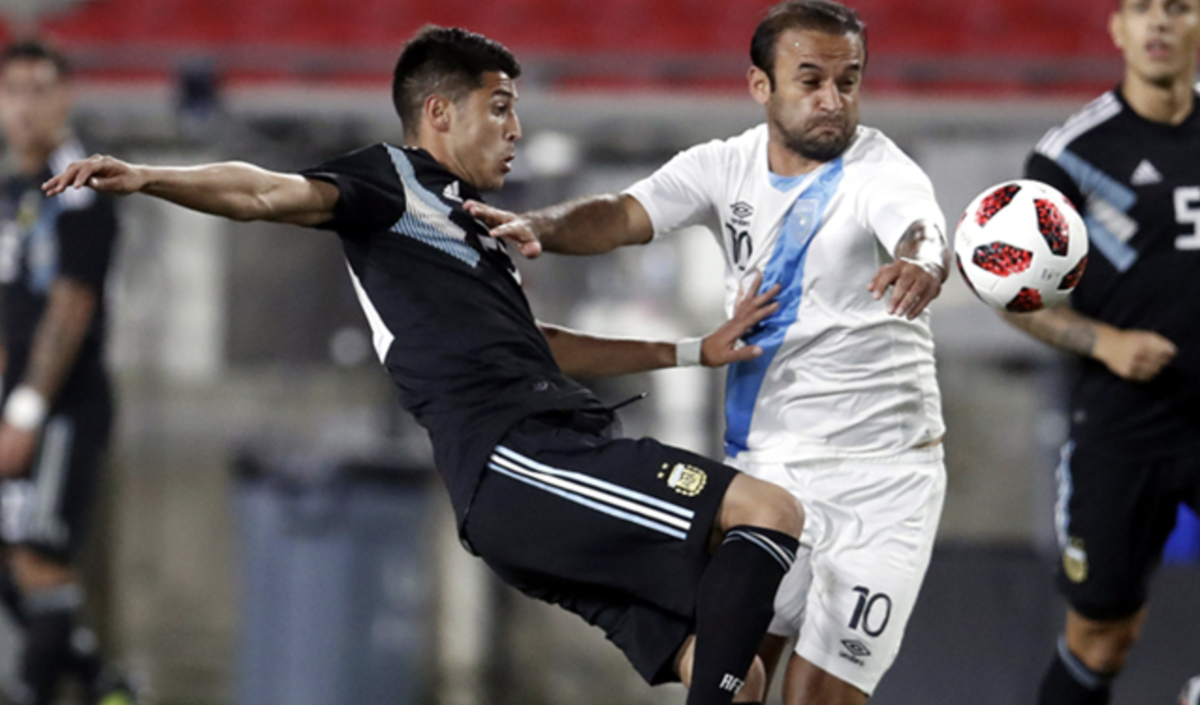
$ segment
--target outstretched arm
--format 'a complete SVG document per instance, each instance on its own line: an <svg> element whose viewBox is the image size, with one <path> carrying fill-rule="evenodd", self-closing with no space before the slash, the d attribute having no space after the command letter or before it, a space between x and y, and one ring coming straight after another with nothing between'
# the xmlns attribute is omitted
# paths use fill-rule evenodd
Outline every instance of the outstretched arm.
<svg viewBox="0 0 1200 705"><path fill-rule="evenodd" d="M1031 313L999 313L1007 322L1037 339L1066 351L1098 360L1116 375L1126 380L1143 382L1153 379L1170 363L1177 351L1176 346L1168 339L1151 331L1132 329L1122 330L1083 315L1065 304Z"/></svg>
<svg viewBox="0 0 1200 705"><path fill-rule="evenodd" d="M87 159L73 162L60 174L47 181L42 188L48 196L55 196L69 188L90 187L98 191L123 195L140 192L195 210L240 221L261 220L311 226L330 220L339 195L337 186L321 181L307 179L298 175L273 172L244 162L229 162L190 167L159 167L130 164L109 156L96 155Z"/></svg>
<svg viewBox="0 0 1200 705"><path fill-rule="evenodd" d="M654 230L649 216L637 199L627 194L615 195L610 194L580 198L546 208L517 215L476 201L466 201L465 208L489 227L493 237L509 241L516 246L523 256L531 259L540 255L543 250L561 254L587 255L604 253L625 245L648 243L653 236Z"/></svg>
<svg viewBox="0 0 1200 705"><path fill-rule="evenodd" d="M586 377L616 376L689 364L699 364L709 367L717 367L757 357L763 353L758 345L742 345L740 341L746 333L776 311L779 305L774 300L781 288L778 284L763 292L740 297L732 317L714 331L698 341L674 343L598 337L547 324L539 324L562 371L569 376ZM749 288L755 292L761 282L760 274ZM696 345L699 353L691 353L686 350L690 343Z"/></svg>

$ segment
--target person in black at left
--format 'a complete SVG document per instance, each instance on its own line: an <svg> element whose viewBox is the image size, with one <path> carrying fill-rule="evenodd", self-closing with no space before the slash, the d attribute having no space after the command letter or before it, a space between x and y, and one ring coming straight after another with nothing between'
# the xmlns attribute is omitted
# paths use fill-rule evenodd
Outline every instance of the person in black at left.
<svg viewBox="0 0 1200 705"><path fill-rule="evenodd" d="M9 150L0 177L0 290L3 294L3 409L0 424L0 535L6 560L0 580L0 598L25 634L17 683L9 696L19 705L41 705L51 702L61 678L69 673L79 678L88 702L116 705L133 702L133 693L97 653L95 636L78 622L84 598L75 567L111 426L112 402L103 357L105 311L103 292L117 227L113 198L85 189L49 198L38 188L44 179L86 153L67 127L71 103L70 71L63 56L44 43L28 41L11 44L0 55L0 118Z"/></svg>
<svg viewBox="0 0 1200 705"><path fill-rule="evenodd" d="M688 705L760 701L764 693L763 668L754 655L768 627L779 582L794 559L804 514L788 492L705 458L649 439L621 439L613 412L569 377L612 375L676 365L678 350L674 344L598 338L535 322L505 247L463 209L463 201L502 186L521 133L515 107L520 66L504 46L466 30L426 27L407 43L395 68L393 98L404 127L405 146L373 145L295 175L270 172L241 162L172 169L135 165L99 155L72 164L44 185L51 196L84 186L111 193L143 192L190 208L239 220L269 220L334 230L342 240L354 286L373 332L376 350L398 389L401 403L429 431L465 545L507 581L531 596L564 607L603 629L651 684L680 678L689 685ZM754 346L739 346L738 337L775 309L772 290L747 294L731 320L701 342L699 361L715 366L762 353Z"/></svg>

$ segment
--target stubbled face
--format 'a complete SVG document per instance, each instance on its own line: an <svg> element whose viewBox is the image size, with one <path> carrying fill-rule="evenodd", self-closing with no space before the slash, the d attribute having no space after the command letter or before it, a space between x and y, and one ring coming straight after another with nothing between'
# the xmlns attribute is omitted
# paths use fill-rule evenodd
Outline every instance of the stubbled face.
<svg viewBox="0 0 1200 705"><path fill-rule="evenodd" d="M1167 87L1181 80L1190 82L1194 74L1195 64L1200 46L1200 0L1123 0L1119 10L1111 16L1110 29L1115 43L1123 52L1129 74L1150 84Z"/></svg>
<svg viewBox="0 0 1200 705"><path fill-rule="evenodd" d="M9 61L0 74L0 121L3 125L5 136L12 150L19 155L34 153L50 153L60 141L70 108L70 90L52 62L39 59L15 59Z"/></svg>
<svg viewBox="0 0 1200 705"><path fill-rule="evenodd" d="M826 162L842 154L853 139L859 121L859 98L865 58L861 38L853 34L839 35L810 30L787 30L780 35L776 47L773 90L763 75L757 83L752 72L752 93L766 107L768 124L789 149L807 159Z"/></svg>
<svg viewBox="0 0 1200 705"><path fill-rule="evenodd" d="M466 98L453 106L453 120L447 144L451 157L466 180L481 191L491 191L502 187L515 153L515 143L521 136L521 130L515 106L518 97L513 79L503 72L489 72L484 74L483 86L470 92Z"/></svg>

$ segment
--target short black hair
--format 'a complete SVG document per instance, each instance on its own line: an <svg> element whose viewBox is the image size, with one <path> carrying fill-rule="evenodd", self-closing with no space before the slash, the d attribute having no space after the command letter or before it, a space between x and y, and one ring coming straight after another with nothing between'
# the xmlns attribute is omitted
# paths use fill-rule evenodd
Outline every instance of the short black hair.
<svg viewBox="0 0 1200 705"><path fill-rule="evenodd" d="M469 93L483 85L483 74L487 72L503 72L515 80L521 73L520 65L511 52L501 44L482 35L460 28L447 28L426 24L405 46L396 64L393 80L393 104L403 124L406 138L415 137L425 101L432 94L442 95L457 103L465 99Z"/></svg>
<svg viewBox="0 0 1200 705"><path fill-rule="evenodd" d="M19 60L42 61L50 62L55 68L59 79L69 79L72 72L70 64L64 54L45 41L33 39L15 42L6 46L0 54L0 69L7 67L10 62Z"/></svg>
<svg viewBox="0 0 1200 705"><path fill-rule="evenodd" d="M752 38L750 52L752 64L765 72L774 88L774 67L778 37L789 29L812 30L835 35L858 34L862 44L865 58L867 40L865 24L854 9L833 0L786 0L771 8L756 28Z"/></svg>

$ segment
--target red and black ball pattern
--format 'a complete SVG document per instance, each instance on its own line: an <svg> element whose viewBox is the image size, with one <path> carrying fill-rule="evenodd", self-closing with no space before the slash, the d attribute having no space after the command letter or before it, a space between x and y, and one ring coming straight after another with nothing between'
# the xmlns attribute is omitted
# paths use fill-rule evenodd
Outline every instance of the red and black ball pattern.
<svg viewBox="0 0 1200 705"><path fill-rule="evenodd" d="M1026 287L1021 289L1018 293L1005 307L1007 311L1017 313L1038 311L1043 308L1043 303L1040 291Z"/></svg>
<svg viewBox="0 0 1200 705"><path fill-rule="evenodd" d="M1002 209L1009 204L1022 188L1016 184L1010 184L996 189L982 201L976 213L976 221L979 226L983 226Z"/></svg>
<svg viewBox="0 0 1200 705"><path fill-rule="evenodd" d="M1058 256L1065 256L1068 251L1068 227L1064 217L1056 205L1046 199L1035 199L1035 204L1039 229L1052 253Z"/></svg>
<svg viewBox="0 0 1200 705"><path fill-rule="evenodd" d="M972 254L972 262L977 266L999 277L1007 277L1026 271L1030 267L1032 260L1032 252L1001 242L993 242L976 247Z"/></svg>
<svg viewBox="0 0 1200 705"><path fill-rule="evenodd" d="M1074 289L1078 284L1085 270L1088 258L1085 255L1075 267L1074 267L1063 277L1058 286L1058 290L1062 291Z"/></svg>

